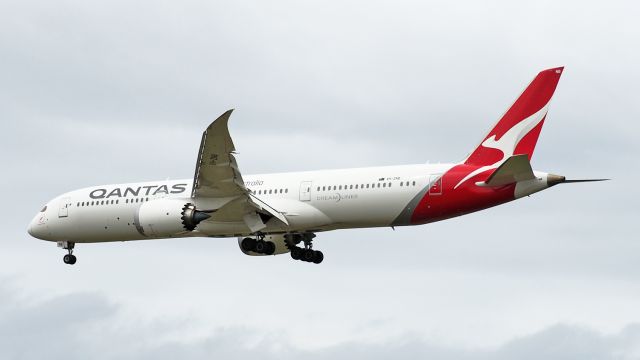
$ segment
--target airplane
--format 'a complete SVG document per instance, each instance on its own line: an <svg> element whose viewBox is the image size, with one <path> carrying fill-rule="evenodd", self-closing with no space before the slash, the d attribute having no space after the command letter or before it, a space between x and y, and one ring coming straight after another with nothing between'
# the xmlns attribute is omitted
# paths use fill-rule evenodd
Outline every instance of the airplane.
<svg viewBox="0 0 640 360"><path fill-rule="evenodd" d="M248 175L242 175L235 156L235 148L228 129L228 120L233 110L227 111L210 124L202 135L193 179L173 180L94 186L65 193L48 202L29 224L28 233L36 238L55 242L68 252L62 257L65 264L75 264L77 259L73 252L76 243L87 243L194 237L237 238L240 249L246 255L261 256L290 253L292 259L318 264L324 260L324 254L312 246L317 233L348 228L394 227L426 224L475 212L527 196L558 184L608 180L604 179L567 180L564 176L533 170L530 162L552 98L564 68L558 67L541 71L469 155L460 162L444 164L423 164Z"/></svg>

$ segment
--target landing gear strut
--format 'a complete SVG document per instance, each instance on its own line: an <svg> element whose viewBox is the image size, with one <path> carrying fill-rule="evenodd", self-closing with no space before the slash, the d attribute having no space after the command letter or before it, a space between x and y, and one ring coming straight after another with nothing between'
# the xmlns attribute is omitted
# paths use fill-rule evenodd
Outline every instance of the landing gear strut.
<svg viewBox="0 0 640 360"><path fill-rule="evenodd" d="M66 250L68 250L68 254L64 255L63 258L63 262L66 264L72 265L76 263L77 259L75 255L73 255L73 251L75 244L76 243L72 242L62 241L63 242L58 242L58 247L60 247Z"/></svg>
<svg viewBox="0 0 640 360"><path fill-rule="evenodd" d="M259 234L257 239L249 237L244 238L241 243L241 246L244 251L252 251L261 254L271 255L275 253L276 247L273 242L264 240L265 236L264 234Z"/></svg>
<svg viewBox="0 0 640 360"><path fill-rule="evenodd" d="M295 260L299 260L307 262L312 262L319 265L323 260L324 256L322 252L317 250L312 250L312 240L316 235L312 233L303 233L299 234L285 234L285 242L290 251L291 257ZM304 242L304 248L296 247L300 242Z"/></svg>

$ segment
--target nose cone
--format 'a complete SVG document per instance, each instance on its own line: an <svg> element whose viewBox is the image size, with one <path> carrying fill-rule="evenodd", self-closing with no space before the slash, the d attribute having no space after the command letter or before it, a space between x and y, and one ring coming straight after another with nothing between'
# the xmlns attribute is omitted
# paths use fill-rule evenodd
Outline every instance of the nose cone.
<svg viewBox="0 0 640 360"><path fill-rule="evenodd" d="M41 212L37 214L29 224L27 230L28 233L32 236L39 239L46 240L47 232L48 234L45 214Z"/></svg>

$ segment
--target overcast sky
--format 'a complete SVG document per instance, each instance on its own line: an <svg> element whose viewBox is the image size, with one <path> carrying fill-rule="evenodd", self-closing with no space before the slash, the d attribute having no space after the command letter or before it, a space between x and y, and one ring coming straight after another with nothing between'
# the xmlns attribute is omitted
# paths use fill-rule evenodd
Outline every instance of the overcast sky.
<svg viewBox="0 0 640 360"><path fill-rule="evenodd" d="M349 358L534 359L640 359L640 243L638 169L640 119L640 40L639 7L632 2L538 1L414 1L223 1L7 1L0 2L0 156L5 170L0 180L3 196L0 265L0 359L68 358L73 359ZM321 266L292 261L289 256L254 258L243 255L233 239L187 239L78 245L78 264L72 267L62 264L63 250L26 234L27 223L49 198L82 186L191 177L202 130L226 109L235 108L230 125L243 174L460 160L472 149L539 70L566 65L533 159L535 169L576 177L610 177L612 182L560 186L507 205L441 223L409 228L349 230L319 234L314 246L326 254Z"/></svg>

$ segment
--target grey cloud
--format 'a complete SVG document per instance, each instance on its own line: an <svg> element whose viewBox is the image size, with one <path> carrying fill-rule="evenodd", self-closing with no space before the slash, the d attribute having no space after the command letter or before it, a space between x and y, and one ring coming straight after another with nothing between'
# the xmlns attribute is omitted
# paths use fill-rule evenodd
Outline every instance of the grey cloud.
<svg viewBox="0 0 640 360"><path fill-rule="evenodd" d="M155 319L145 322L122 322L122 306L97 293L71 293L30 304L24 304L12 294L15 290L5 283L0 288L3 295L0 300L0 356L4 359L87 359L196 359L226 358L243 359L258 358L267 359L295 359L299 358L318 359L408 359L423 358L458 359L636 359L640 348L640 324L630 324L619 332L607 335L576 325L559 324L509 341L495 348L469 348L444 345L409 334L373 343L347 342L316 349L306 349L291 342L287 333L264 333L256 329L237 327L216 329L193 340L176 339L176 335L189 328L189 323L198 319L185 319L179 320Z"/></svg>

